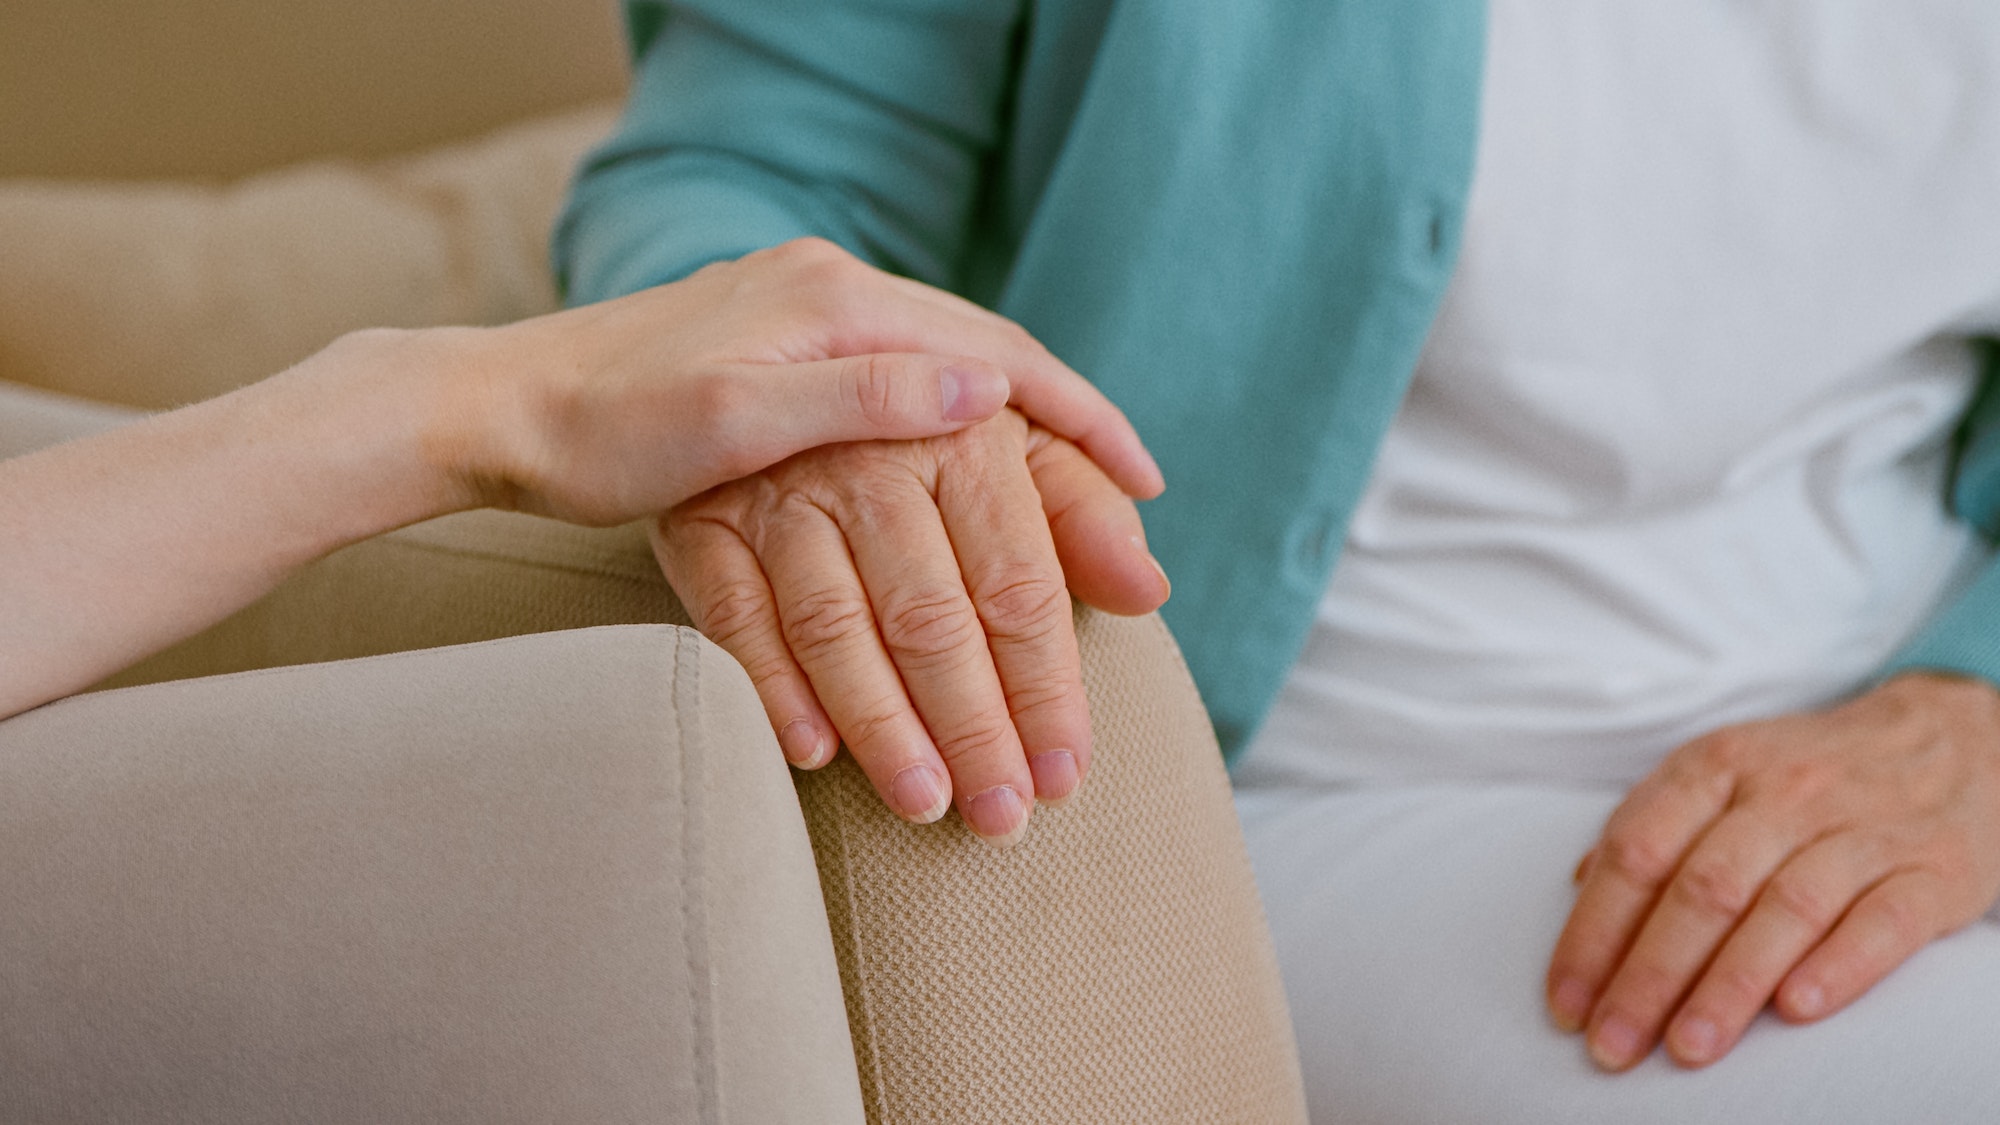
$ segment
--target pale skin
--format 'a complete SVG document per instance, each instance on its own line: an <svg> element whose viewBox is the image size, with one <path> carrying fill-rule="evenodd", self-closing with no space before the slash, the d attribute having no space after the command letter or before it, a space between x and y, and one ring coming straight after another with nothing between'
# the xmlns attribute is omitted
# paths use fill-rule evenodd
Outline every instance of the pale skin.
<svg viewBox="0 0 2000 1125"><path fill-rule="evenodd" d="M986 422L1020 429L1023 411L1135 479L1158 472L1116 407L1048 355L1023 352L1018 328L969 304L866 268L824 243L806 242L768 250L635 296L496 328L356 332L282 374L220 398L0 464L0 719L72 693L256 600L294 569L350 543L437 515L486 506L522 510L593 526L652 516L715 487L826 443L928 440Z"/></svg>

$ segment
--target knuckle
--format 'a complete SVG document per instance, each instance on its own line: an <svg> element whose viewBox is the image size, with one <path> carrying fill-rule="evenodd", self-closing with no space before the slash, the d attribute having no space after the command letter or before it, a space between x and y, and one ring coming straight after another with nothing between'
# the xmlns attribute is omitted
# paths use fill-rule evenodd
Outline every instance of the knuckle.
<svg viewBox="0 0 2000 1125"><path fill-rule="evenodd" d="M1633 883L1650 886L1664 882L1672 873L1677 857L1669 848L1640 832L1628 830L1612 833L1605 838L1599 853L1599 862L1612 872Z"/></svg>
<svg viewBox="0 0 2000 1125"><path fill-rule="evenodd" d="M968 759L995 758L1008 754L1018 758L1017 744L1007 723L987 719L941 735L934 733L934 738L940 757L950 766Z"/></svg>
<svg viewBox="0 0 2000 1125"><path fill-rule="evenodd" d="M1060 577L1036 565L1016 563L974 580L972 596L988 632L998 639L1013 641L1039 641L1047 639L1069 616L1068 591Z"/></svg>
<svg viewBox="0 0 2000 1125"><path fill-rule="evenodd" d="M1930 905L1926 897L1908 890L1891 890L1877 897L1874 914L1894 950L1911 950L1923 945L1934 935L1936 928Z"/></svg>
<svg viewBox="0 0 2000 1125"><path fill-rule="evenodd" d="M1740 915L1752 902L1756 888L1734 865L1723 860L1702 858L1692 861L1685 867L1673 885L1674 894L1682 904L1704 915L1715 917L1732 918Z"/></svg>
<svg viewBox="0 0 2000 1125"><path fill-rule="evenodd" d="M856 358L846 389L856 414L874 429L887 429L904 415L897 373L890 361L882 355L873 354Z"/></svg>
<svg viewBox="0 0 2000 1125"><path fill-rule="evenodd" d="M1698 765L1712 771L1732 773L1742 768L1752 757L1756 740L1744 727L1728 727L1709 734L1696 742L1697 752L1692 756Z"/></svg>
<svg viewBox="0 0 2000 1125"><path fill-rule="evenodd" d="M959 651L979 640L979 625L962 590L944 580L932 580L901 590L887 601L883 610L881 625L884 642L900 663L932 661L947 654Z"/></svg>
<svg viewBox="0 0 2000 1125"><path fill-rule="evenodd" d="M826 658L872 628L875 620L866 602L838 590L817 590L799 597L782 616L786 642L804 663Z"/></svg>
<svg viewBox="0 0 2000 1125"><path fill-rule="evenodd" d="M1771 908L1790 917L1817 932L1822 931L1834 922L1841 906L1824 889L1803 878L1780 873L1772 879L1765 892L1765 899Z"/></svg>
<svg viewBox="0 0 2000 1125"><path fill-rule="evenodd" d="M1981 865L1975 851L1963 837L1955 835L1940 835L1925 842L1921 849L1921 863L1946 886L1960 886L1977 880L1975 874Z"/></svg>
<svg viewBox="0 0 2000 1125"><path fill-rule="evenodd" d="M1778 763L1769 767L1757 788L1756 797L1781 807L1798 808L1815 804L1837 787L1842 772L1835 764L1819 758L1803 758Z"/></svg>
<svg viewBox="0 0 2000 1125"><path fill-rule="evenodd" d="M1635 960L1622 967L1614 984L1616 999L1607 998L1607 1005L1620 1007L1635 1014L1662 1012L1679 999L1685 985L1680 976L1655 963Z"/></svg>
<svg viewBox="0 0 2000 1125"><path fill-rule="evenodd" d="M1719 1018L1717 1022L1725 1022L1728 1012L1755 1012L1767 1002L1775 990L1775 982L1741 965L1718 965L1711 969L1702 985L1706 1002Z"/></svg>
<svg viewBox="0 0 2000 1125"><path fill-rule="evenodd" d="M754 456L755 447L766 430L759 417L759 392L747 380L721 372L705 372L687 379L684 384L688 416L701 419L707 446L719 474L732 478L743 476L761 466Z"/></svg>
<svg viewBox="0 0 2000 1125"><path fill-rule="evenodd" d="M746 654L738 650L747 646L763 630L771 607L768 591L759 582L731 581L702 593L699 599L702 632L740 658Z"/></svg>
<svg viewBox="0 0 2000 1125"><path fill-rule="evenodd" d="M812 268L838 262L849 257L846 251L830 240L819 236L804 236L781 243L767 251L774 259L797 268Z"/></svg>
<svg viewBox="0 0 2000 1125"><path fill-rule="evenodd" d="M1010 710L1013 714L1023 716L1048 712L1060 712L1085 703L1080 681L1051 670L1021 683L1018 676L1004 684L1004 692Z"/></svg>
<svg viewBox="0 0 2000 1125"><path fill-rule="evenodd" d="M861 756L871 756L876 748L894 745L896 733L903 723L907 711L898 700L882 699L861 707L842 724L841 737L851 751L859 747Z"/></svg>

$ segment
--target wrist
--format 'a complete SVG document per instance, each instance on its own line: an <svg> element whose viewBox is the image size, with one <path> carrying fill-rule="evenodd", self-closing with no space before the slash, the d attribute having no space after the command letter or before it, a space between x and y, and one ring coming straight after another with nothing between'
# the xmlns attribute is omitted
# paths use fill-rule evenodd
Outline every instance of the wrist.
<svg viewBox="0 0 2000 1125"><path fill-rule="evenodd" d="M505 380L498 377L502 347L494 329L449 327L417 329L371 329L345 335L323 354L353 369L365 393L358 396L361 414L355 424L384 439L384 457L411 487L405 494L406 515L419 520L479 507L513 507L513 449L517 448L520 411Z"/></svg>

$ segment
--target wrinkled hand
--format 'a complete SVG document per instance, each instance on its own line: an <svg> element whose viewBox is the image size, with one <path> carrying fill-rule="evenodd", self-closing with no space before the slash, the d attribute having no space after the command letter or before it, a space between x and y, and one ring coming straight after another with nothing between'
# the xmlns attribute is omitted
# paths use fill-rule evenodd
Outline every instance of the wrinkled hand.
<svg viewBox="0 0 2000 1125"><path fill-rule="evenodd" d="M1130 500L1076 447L1011 412L944 438L825 447L696 498L660 519L653 542L663 568L698 626L749 669L789 761L804 769L824 765L842 739L891 809L913 822L934 821L954 804L973 831L995 843L1011 842L1025 829L1035 798L1057 802L1070 794L1088 770L1091 738L1065 584L1085 601L1116 613L1146 613L1166 599L1167 581L1145 549L1138 515Z"/></svg>
<svg viewBox="0 0 2000 1125"><path fill-rule="evenodd" d="M1677 750L1624 800L1579 870L1580 894L1553 956L1547 1000L1559 1026L1585 1030L1590 1056L1605 1069L1623 1070L1639 1062L1663 1036L1669 1055L1682 1066L1705 1066L1728 1052L1767 1002L1794 1023L1815 1020L1839 1011L1930 941L1976 920L2000 895L2000 692L1983 682L1911 672L1831 710L1729 727Z"/></svg>

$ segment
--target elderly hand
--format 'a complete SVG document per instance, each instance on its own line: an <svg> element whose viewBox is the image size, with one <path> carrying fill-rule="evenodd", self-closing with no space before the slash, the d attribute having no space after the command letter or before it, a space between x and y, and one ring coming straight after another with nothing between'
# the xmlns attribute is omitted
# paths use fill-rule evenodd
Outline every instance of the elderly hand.
<svg viewBox="0 0 2000 1125"><path fill-rule="evenodd" d="M758 688L788 760L803 769L824 765L841 737L892 810L915 822L935 821L954 802L972 831L995 843L1014 841L1025 828L1035 796L1051 802L1069 796L1088 768L1091 742L1065 583L1087 602L1118 613L1146 613L1167 598L1167 581L1144 547L1138 515L1130 500L1074 446L1010 413L958 433L930 440L826 447L698 497L661 520L654 544L664 569L700 628L745 664Z"/></svg>
<svg viewBox="0 0 2000 1125"><path fill-rule="evenodd" d="M1579 869L1580 895L1554 952L1547 983L1550 1012L1565 1030L1584 1030L1592 1060L1610 1071L1635 1066L1662 1037L1676 1063L1702 1067L1727 1053L1767 1002L1793 1022L1817 1020L1846 1006L1924 945L1975 920L2000 896L2000 693L1986 683L1937 674L1910 672L1832 710L1728 727L1676 750L1623 801Z"/></svg>

